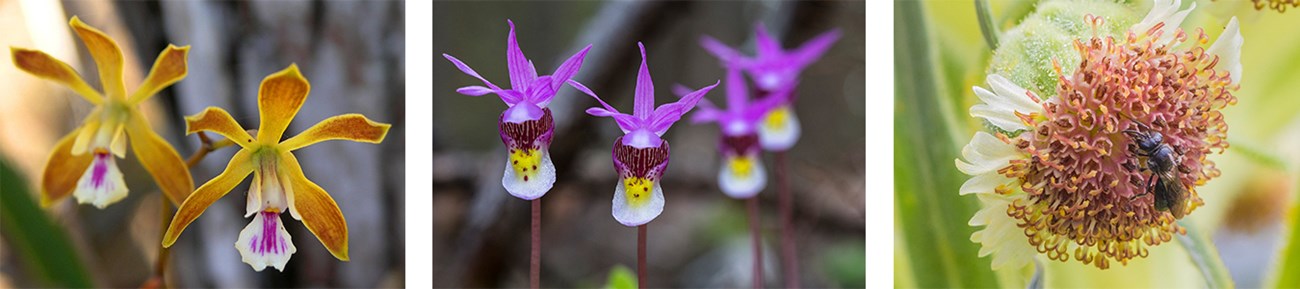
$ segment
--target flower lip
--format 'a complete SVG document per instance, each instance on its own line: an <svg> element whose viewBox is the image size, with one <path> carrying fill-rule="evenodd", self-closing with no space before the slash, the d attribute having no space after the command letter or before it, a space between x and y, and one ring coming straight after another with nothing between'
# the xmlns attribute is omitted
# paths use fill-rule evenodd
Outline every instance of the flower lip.
<svg viewBox="0 0 1300 289"><path fill-rule="evenodd" d="M669 145L667 141L662 141L657 147L643 148L639 148L623 144L623 136L615 141L613 149L613 159L615 167L621 177L635 177L646 178L657 181L661 178L665 171L669 160Z"/></svg>
<svg viewBox="0 0 1300 289"><path fill-rule="evenodd" d="M543 149L549 146L552 140L554 129L554 123L551 111L548 107L540 109L541 117L535 120L530 120L517 123L506 121L509 110L502 114L502 119L499 123L500 136L504 144L511 149Z"/></svg>

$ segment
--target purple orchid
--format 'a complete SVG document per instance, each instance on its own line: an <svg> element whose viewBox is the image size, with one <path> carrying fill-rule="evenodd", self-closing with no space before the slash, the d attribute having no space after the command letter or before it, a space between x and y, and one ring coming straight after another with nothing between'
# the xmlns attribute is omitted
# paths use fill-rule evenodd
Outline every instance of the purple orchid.
<svg viewBox="0 0 1300 289"><path fill-rule="evenodd" d="M758 127L760 142L765 149L776 151L786 151L799 139L800 127L791 107L795 94L791 93L798 83L799 75L803 69L821 57L825 52L840 36L840 31L836 29L820 34L793 51L784 51L778 41L770 36L765 28L761 25L756 25L756 56L748 57L708 36L703 36L700 43L703 47L722 61L724 65L738 67L744 70L755 80L760 94L765 94L780 91L792 91L785 94L784 101L777 107L771 110L764 118L763 125Z"/></svg>
<svg viewBox="0 0 1300 289"><path fill-rule="evenodd" d="M694 108L707 92L716 87L718 83L687 93L677 102L662 105L656 109L654 105L654 88L646 61L645 47L638 41L642 59L635 88L633 114L624 114L615 109L578 81L567 81L574 88L595 98L603 106L586 109L587 113L594 116L613 118L625 135L616 140L613 149L613 162L621 181L621 185L616 185L613 203L613 217L625 226L634 227L648 223L662 213L664 202L663 192L659 182L668 165L669 149L668 142L660 138L680 117Z"/></svg>
<svg viewBox="0 0 1300 289"><path fill-rule="evenodd" d="M503 89L485 79L464 63L449 54L442 54L461 71L482 81L486 86L467 86L457 89L458 93L471 96L480 96L491 93L498 95L508 106L499 119L500 137L509 150L509 157L502 181L503 185L511 195L527 200L539 199L552 187L556 179L554 166L548 151L554 133L554 122L548 105L559 89L577 73L591 45L587 46L560 65L552 75L538 76L532 61L527 59L516 41L514 23L508 19L510 30L507 42L507 63L511 85L511 89Z"/></svg>
<svg viewBox="0 0 1300 289"><path fill-rule="evenodd" d="M706 99L700 102L698 111L692 114L691 121L695 123L704 123L715 122L719 125L721 137L719 147L723 160L723 165L719 173L719 184L723 192L732 198L743 199L753 197L765 188L767 175L761 160L761 152L757 128L765 115L784 101L790 89L783 89L751 103L747 83L739 69L735 67L727 67L726 86L727 91L726 98L727 108L723 110L716 107ZM679 95L686 95L690 91L682 86L674 86L674 92Z"/></svg>

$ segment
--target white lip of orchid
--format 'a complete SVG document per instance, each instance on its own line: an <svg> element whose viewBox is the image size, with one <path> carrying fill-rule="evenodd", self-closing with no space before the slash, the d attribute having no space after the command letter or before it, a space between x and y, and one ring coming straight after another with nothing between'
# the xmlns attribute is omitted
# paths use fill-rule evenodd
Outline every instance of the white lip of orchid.
<svg viewBox="0 0 1300 289"><path fill-rule="evenodd" d="M627 195L627 191L621 179L615 190L612 205L612 216L620 223L629 227L633 227L645 224L651 221L661 214L663 210L665 202L663 191L661 187L661 182L656 181L653 185L650 200L646 203L637 206L630 204Z"/></svg>
<svg viewBox="0 0 1300 289"><path fill-rule="evenodd" d="M290 258L296 252L296 248L293 244L292 239L284 227L279 212L265 212L258 212L248 226L241 231L235 245L240 254L243 262L250 265L256 271L261 271L270 266L282 271Z"/></svg>
<svg viewBox="0 0 1300 289"><path fill-rule="evenodd" d="M760 144L763 149L771 151L785 151L792 147L797 141L801 133L801 129L800 124L792 108L788 106L783 106L775 109L764 116L764 124L758 126L758 131ZM773 113L784 113L784 119L779 123L777 127L771 127L766 124ZM785 110L782 112L777 112L777 110Z"/></svg>
<svg viewBox="0 0 1300 289"><path fill-rule="evenodd" d="M98 208L102 209L126 197L128 191L121 172L117 166L114 157L101 149L97 149L93 154L93 161L79 179L73 194L80 204L91 204Z"/></svg>
<svg viewBox="0 0 1300 289"><path fill-rule="evenodd" d="M765 188L766 182L766 172L757 152L752 154L738 155L728 155L723 158L723 162L719 171L719 184L722 191L730 197L738 199L745 199L753 197L759 193ZM734 161L745 161L749 166L745 175L735 169L732 164Z"/></svg>

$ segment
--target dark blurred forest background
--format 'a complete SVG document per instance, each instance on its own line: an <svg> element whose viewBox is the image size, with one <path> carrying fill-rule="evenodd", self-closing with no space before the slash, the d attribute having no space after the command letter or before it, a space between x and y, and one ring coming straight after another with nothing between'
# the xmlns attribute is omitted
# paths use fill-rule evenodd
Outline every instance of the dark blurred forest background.
<svg viewBox="0 0 1300 289"><path fill-rule="evenodd" d="M678 83L697 89L724 77L720 62L698 45L700 36L709 35L752 56L754 24L766 25L788 50L821 33L838 27L844 36L803 73L795 106L804 134L789 154L791 186L795 200L794 220L804 286L811 287L862 287L864 269L864 110L868 100L864 86L864 5L857 1L803 2L771 1L623 2L571 1L504 2L434 1L434 52L455 55L491 82L508 84L505 55L508 18L514 21L520 46L542 74L550 74L558 64L588 44L594 45L576 77L616 108L630 112L639 59L636 41L645 42L658 105L677 100L669 88ZM433 154L434 284L439 287L527 287L529 252L529 202L509 196L500 184L506 154L498 134L497 119L506 106L493 95L472 98L454 92L457 87L481 84L440 57L435 57ZM613 140L622 134L611 120L587 116L583 111L599 104L591 98L565 86L550 105L557 124L551 150L559 181L542 199L542 287L602 287L613 267L636 268L636 230L619 224L611 217L611 198L616 179L610 155ZM673 147L664 185L666 203L664 213L649 224L648 287L738 287L749 282L752 256L743 202L726 197L717 187L717 125L692 125L686 116L664 136ZM761 195L766 285L780 285L776 190L771 154L764 160L770 175L767 188ZM705 97L724 105L725 88L720 86Z"/></svg>
<svg viewBox="0 0 1300 289"><path fill-rule="evenodd" d="M404 114L405 66L404 3L397 1L56 1L0 0L0 39L5 45L41 49L72 65L93 87L100 87L95 64L67 24L73 15L115 37L126 56L126 88L135 88L167 44L190 45L188 77L151 99L143 108L156 130L186 158L199 147L197 136L185 136L182 116L194 114L211 105L225 108L246 128L258 127L257 92L261 79L296 62L312 86L311 93L285 135L294 135L329 116L359 112L376 121L394 125L380 145L338 141L324 142L295 152L307 176L329 192L344 212L350 232L350 263L334 259L300 222L282 216L298 250L282 273L272 269L255 273L240 257L233 245L248 219L243 217L248 180L213 205L183 233L171 251L170 284L179 287L401 287L405 273L404 170ZM37 215L19 217L23 223L49 217L66 233L81 264L53 264L58 267L82 266L96 287L137 287L151 275L160 240L159 192L133 155L119 161L131 192L127 199L102 210L67 199ZM66 88L18 71L5 56L0 83L7 91L0 95L0 148L6 163L24 178L4 180L6 189L24 183L34 199L42 166L57 139L78 126L92 106ZM0 287L48 286L29 277L50 266L31 266L48 260L30 260L34 254L12 247L18 226L5 226L5 242L0 244ZM237 147L212 152L192 172L196 188L221 172Z"/></svg>

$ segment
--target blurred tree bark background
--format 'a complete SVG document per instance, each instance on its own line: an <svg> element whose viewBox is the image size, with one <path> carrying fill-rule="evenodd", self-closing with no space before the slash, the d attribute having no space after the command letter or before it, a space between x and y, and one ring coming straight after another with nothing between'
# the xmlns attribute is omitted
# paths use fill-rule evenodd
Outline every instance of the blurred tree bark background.
<svg viewBox="0 0 1300 289"><path fill-rule="evenodd" d="M245 128L256 128L259 122L256 98L261 79L296 62L312 85L312 92L285 135L293 135L328 117L346 113L361 113L376 121L394 124L385 140L380 145L339 141L325 142L295 152L307 176L331 194L348 220L351 262L338 262L302 224L287 216L282 217L298 249L283 273L271 269L258 273L242 262L233 244L250 219L243 218L247 180L207 210L171 248L171 284L180 287L401 287L405 263L404 181L404 70L404 3L397 1L165 1L34 1L0 0L0 14L18 24L5 30L8 45L57 50L61 47L40 47L41 39L70 36L67 20L74 15L117 39L127 58L127 89L133 89L148 71L156 56L167 44L190 45L188 77L153 98L144 108L155 128L186 157L199 147L197 136L184 136L183 116L196 113L211 105L226 108ZM65 200L48 209L70 234L99 287L137 287L149 276L160 244L158 188L132 156L120 162L131 191L128 199L102 210ZM48 151L58 137L79 125L90 106L67 90L20 73L6 62L4 81L23 84L18 94L5 98L6 112L21 107L32 111L4 116L4 150L35 187ZM196 188L223 170L235 150L227 147L208 155L192 172ZM54 43L66 43L80 57L64 58L97 88L99 82L94 64L80 42L69 38ZM34 127L28 135L17 135L28 130L7 130L18 125ZM62 7L49 14L36 7ZM4 265L12 264L13 253L4 255ZM23 287L23 280L11 280L15 286Z"/></svg>
<svg viewBox="0 0 1300 289"><path fill-rule="evenodd" d="M864 73L863 4L851 1L813 2L760 1L471 2L434 2L434 53L454 55L496 84L508 80L505 63L506 19L513 19L520 46L542 74L550 74L559 63L589 43L593 46L576 78L617 108L630 110L636 70L640 61L635 42L645 42L658 105L676 100L670 89L676 83L697 89L724 77L719 61L699 46L699 37L709 35L752 55L754 24L765 25L790 49L822 32L839 27L844 35L820 60L803 71L796 110L803 127L803 137L790 152L790 173L796 208L794 216L805 287L862 287L864 163ZM529 203L509 196L500 185L505 152L495 124L505 106L493 96L469 97L454 93L457 87L479 84L439 56L434 62L434 284L438 287L525 287L528 275ZM622 134L610 120L587 116L582 110L599 104L570 87L562 88L550 106L557 125L551 151L560 178L542 200L542 287L602 287L611 268L619 264L636 269L636 229L622 226L611 217L610 201L616 180L610 154L613 139ZM724 196L717 188L717 125L691 125L688 114L664 136L674 147L665 180L666 211L649 225L648 260L650 287L739 287L748 283L752 259L742 203ZM775 252L778 247L775 179L769 178L768 189L761 193L767 285L780 284ZM725 89L721 85L705 97L723 105ZM775 171L768 155L767 170Z"/></svg>

